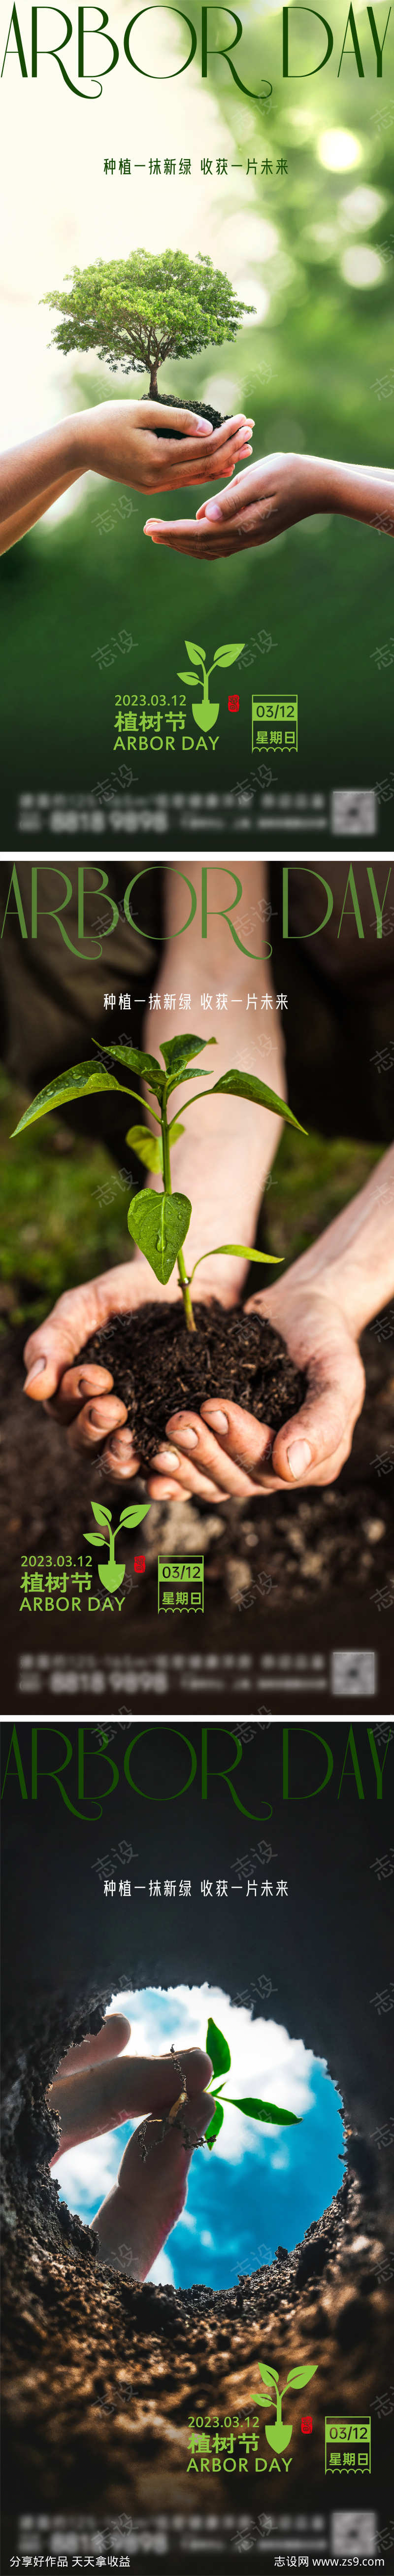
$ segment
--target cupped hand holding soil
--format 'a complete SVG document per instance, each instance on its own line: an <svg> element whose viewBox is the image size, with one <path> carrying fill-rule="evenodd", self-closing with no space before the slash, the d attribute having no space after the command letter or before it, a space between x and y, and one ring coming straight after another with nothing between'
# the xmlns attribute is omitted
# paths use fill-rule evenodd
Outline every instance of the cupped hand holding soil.
<svg viewBox="0 0 394 2576"><path fill-rule="evenodd" d="M241 413L222 420L214 430L209 420L183 408L171 408L171 426L168 419L168 408L158 400L138 402L121 400L97 405L74 416L75 464L78 470L93 470L106 477L126 483L143 492L193 485L227 477L251 452L251 435L254 423Z"/></svg>
<svg viewBox="0 0 394 2576"><path fill-rule="evenodd" d="M145 1382L149 1327L145 1315L162 1317L161 1381L149 1423L143 1422L147 1489L153 1500L196 1494L206 1499L294 1490L294 1484L328 1484L336 1478L349 1452L355 1423L364 1399L364 1374L355 1331L329 1286L312 1286L297 1263L273 1289L253 1297L244 1309L222 1310L223 1334L216 1342L216 1378L208 1373L206 1344L201 1377L201 1338L184 1335L180 1321L176 1352L172 1337L181 1312L178 1291L172 1280L164 1291L150 1280L148 1309L146 1263L136 1258L63 1297L26 1344L27 1394L45 1405L64 1426L73 1451L99 1455L109 1477L126 1484L141 1470L142 1452L130 1418L130 1378L136 1365L142 1388ZM120 1352L119 1391L114 1391L114 1359L122 1317L127 1328L128 1359ZM280 1359L279 1381L269 1389L264 1368L264 1325L272 1329L265 1353L272 1372ZM179 1335L189 1375L179 1378ZM196 1296L197 1317L204 1300ZM88 1346L89 1358L76 1357ZM168 1377L168 1354L174 1366Z"/></svg>

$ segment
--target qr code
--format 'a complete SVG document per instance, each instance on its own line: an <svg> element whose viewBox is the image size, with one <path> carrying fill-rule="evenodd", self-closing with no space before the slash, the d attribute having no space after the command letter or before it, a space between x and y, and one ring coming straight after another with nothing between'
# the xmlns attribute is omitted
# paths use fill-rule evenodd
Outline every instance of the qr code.
<svg viewBox="0 0 394 2576"><path fill-rule="evenodd" d="M333 1650L331 1657L331 1685L332 1695L343 1699L375 1697L377 1681L376 1664L376 1654L369 1650L342 1650Z"/></svg>
<svg viewBox="0 0 394 2576"><path fill-rule="evenodd" d="M341 839L361 836L365 838L377 838L377 799L373 789L334 789L330 802L331 812L331 826L333 837Z"/></svg>

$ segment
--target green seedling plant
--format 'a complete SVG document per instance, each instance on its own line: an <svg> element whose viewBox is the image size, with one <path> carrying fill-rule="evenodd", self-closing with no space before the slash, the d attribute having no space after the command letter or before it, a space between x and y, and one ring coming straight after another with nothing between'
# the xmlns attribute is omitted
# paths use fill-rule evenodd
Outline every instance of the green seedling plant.
<svg viewBox="0 0 394 2576"><path fill-rule="evenodd" d="M245 2116L263 2124L279 2126L301 2125L296 2115L286 2109L256 2097L232 2097L226 2094L223 2102L223 2082L231 2067L231 2055L227 2040L212 2018L209 2017L206 2038L206 2049L212 2061L213 2074L207 2090L211 2091L215 2105L212 2121L206 2133L206 2143L211 2151L222 2127L226 2102L242 2111Z"/></svg>
<svg viewBox="0 0 394 2576"><path fill-rule="evenodd" d="M243 642L219 646L214 655L212 665L206 670L206 655L204 649L193 642L185 640L189 659L194 667L192 671L184 670L178 672L177 676L188 685L196 687L197 683L196 671L202 682L203 692L202 698L192 702L192 713L195 723L199 725L200 731L211 731L219 716L219 702L211 701L209 697L209 679L215 669L230 667L238 658L243 649Z"/></svg>
<svg viewBox="0 0 394 2576"><path fill-rule="evenodd" d="M300 2391L306 2387L315 2374L317 2365L305 2368L301 2366L290 2370L281 2393L279 2389L279 2374L265 2363L258 2362L258 2367L263 2381L270 2384L265 2394L260 2390L252 2393L251 2404L266 2407L276 2404L276 2415L274 2425L265 2427L267 2443L276 2456L282 2453L288 2448L292 2435L293 2425L282 2421L282 2400L289 2391Z"/></svg>
<svg viewBox="0 0 394 2576"><path fill-rule="evenodd" d="M126 1076L136 1075L149 1091L149 1111L158 1132L154 1137L144 1125L136 1124L127 1130L126 1141L148 1170L163 1177L162 1190L142 1188L131 1196L127 1219L129 1232L160 1284L166 1286L177 1263L186 1329L190 1332L197 1330L191 1295L192 1282L201 1261L220 1255L242 1256L256 1264L282 1259L233 1240L222 1244L199 1256L188 1274L182 1248L191 1223L192 1207L188 1196L171 1188L171 1150L184 1131L183 1121L192 1102L215 1095L240 1097L277 1114L302 1134L307 1133L285 1102L265 1083L254 1075L234 1067L227 1070L209 1089L190 1096L182 1105L182 1121L167 1115L173 1092L190 1079L208 1078L205 1067L192 1064L190 1060L218 1042L183 1033L161 1044L162 1066L157 1058L137 1047L109 1041L102 1050L94 1039L98 1054L56 1076L38 1095L22 1115L13 1134L18 1135L41 1117L67 1103L99 1092L122 1091L141 1105L141 1097L129 1080L119 1079L112 1068L115 1062Z"/></svg>
<svg viewBox="0 0 394 2576"><path fill-rule="evenodd" d="M84 1537L97 1548L107 1544L109 1552L107 1561L98 1564L98 1574L104 1590L112 1594L120 1589L125 1575L125 1563L118 1565L115 1556L115 1539L121 1530L135 1528L143 1519L150 1508L149 1504L129 1505L121 1512L119 1524L112 1530L112 1512L103 1505L91 1500L91 1508L95 1520L99 1525L99 1530L83 1532Z"/></svg>

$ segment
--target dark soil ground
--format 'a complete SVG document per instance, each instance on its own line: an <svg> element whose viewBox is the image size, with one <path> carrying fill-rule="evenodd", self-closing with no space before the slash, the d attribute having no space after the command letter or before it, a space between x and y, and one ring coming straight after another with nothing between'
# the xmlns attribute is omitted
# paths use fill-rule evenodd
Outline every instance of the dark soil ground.
<svg viewBox="0 0 394 2576"><path fill-rule="evenodd" d="M158 404L164 403L167 408L190 410L199 417L206 420L215 429L220 426L229 415L223 415L214 407L206 402L201 403L193 397L180 397L164 393L158 388ZM155 434L159 437L168 437L174 439L181 437L183 432L173 428L169 424L168 429L159 428ZM152 399L148 394L141 398L146 401Z"/></svg>
<svg viewBox="0 0 394 2576"><path fill-rule="evenodd" d="M89 1339L79 1356L111 1369L115 1390L125 1403L139 1456L148 1464L164 1434L169 1414L187 1406L198 1412L205 1397L224 1394L276 1430L302 1404L307 1382L293 1365L280 1336L269 1322L236 1308L226 1313L218 1300L196 1306L196 1333L186 1331L182 1308L164 1309L152 1302L131 1317L113 1316L109 1334L105 1327Z"/></svg>

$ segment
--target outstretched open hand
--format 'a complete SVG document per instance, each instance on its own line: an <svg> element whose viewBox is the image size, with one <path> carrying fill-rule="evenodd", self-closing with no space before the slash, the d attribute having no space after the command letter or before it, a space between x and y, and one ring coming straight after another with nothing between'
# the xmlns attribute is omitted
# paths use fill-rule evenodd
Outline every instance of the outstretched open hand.
<svg viewBox="0 0 394 2576"><path fill-rule="evenodd" d="M184 2208L188 2172L194 2147L200 2145L212 2118L212 2100L204 2089L213 2073L211 2058L199 2048L181 2049L181 2062L175 2050L156 2059L124 2055L130 2036L130 2022L121 2014L108 2015L99 2033L71 2049L60 2063L50 2091L51 2106L61 2117L61 2138L51 2166L53 2171L61 2155L81 2141L106 2132L140 2113L148 2114L125 2146L116 2184L107 2195L90 2225L98 2238L103 2261L142 2282Z"/></svg>
<svg viewBox="0 0 394 2576"><path fill-rule="evenodd" d="M311 515L322 505L319 495L318 460L294 453L276 452L249 466L232 480L231 490L220 493L201 505L194 520L164 521L149 517L143 530L156 544L167 545L177 552L192 555L195 560L207 561L269 542L303 517Z"/></svg>

